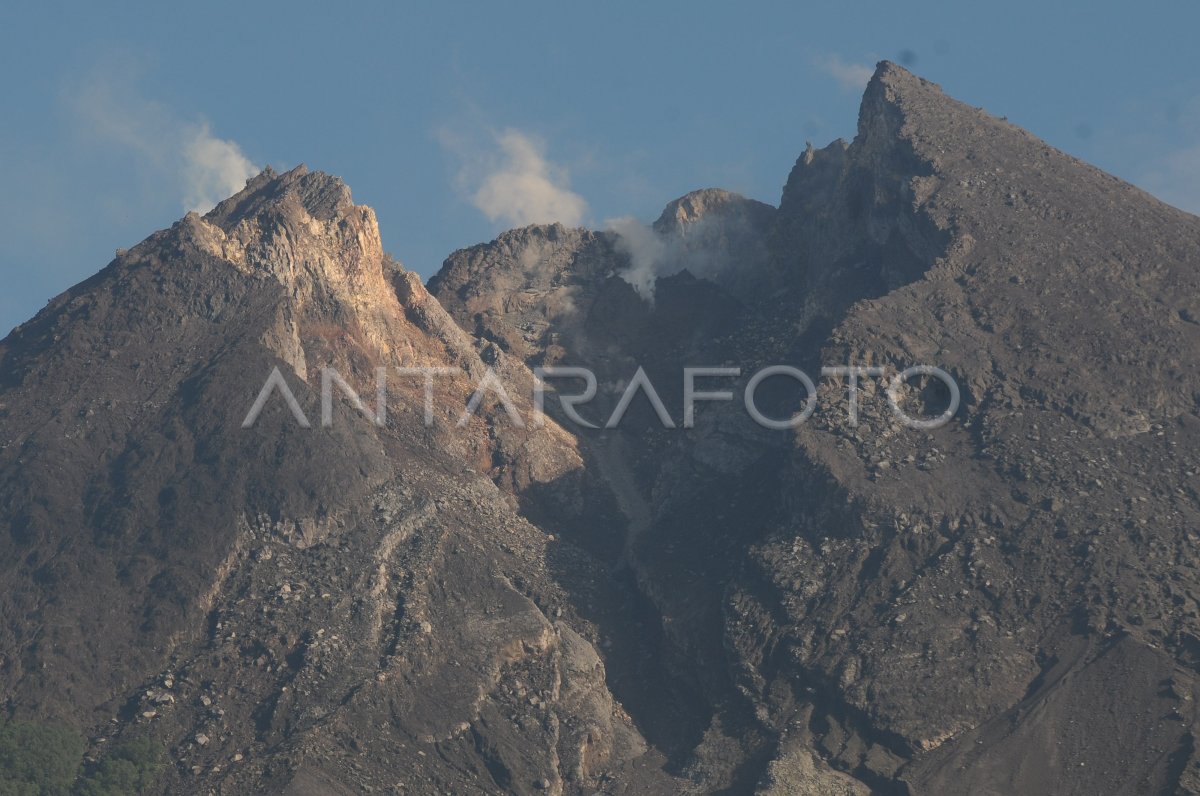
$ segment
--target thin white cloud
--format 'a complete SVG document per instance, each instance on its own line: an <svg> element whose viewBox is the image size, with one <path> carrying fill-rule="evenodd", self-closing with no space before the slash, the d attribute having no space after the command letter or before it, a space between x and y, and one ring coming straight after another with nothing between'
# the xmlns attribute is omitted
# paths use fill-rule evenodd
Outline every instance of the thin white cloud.
<svg viewBox="0 0 1200 796"><path fill-rule="evenodd" d="M234 142L216 137L205 119L189 121L180 118L164 105L142 97L136 91L136 75L132 70L99 68L84 82L68 89L65 95L80 136L94 144L121 147L133 155L138 168L155 182L166 186L177 195L184 209L206 212L218 202L240 190L259 170Z"/></svg>
<svg viewBox="0 0 1200 796"><path fill-rule="evenodd" d="M457 156L461 164L457 180L459 188L467 195L471 203L491 221L514 226L557 222L576 227L583 221L588 209L586 201L579 195L570 190L568 170L547 160L544 145L538 140L518 130L508 129L495 135L491 146L482 148L471 144L463 137L444 131L438 135L443 147Z"/></svg>
<svg viewBox="0 0 1200 796"><path fill-rule="evenodd" d="M1157 160L1138 181L1141 187L1169 204L1194 214L1200 215L1200 144L1168 153Z"/></svg>
<svg viewBox="0 0 1200 796"><path fill-rule="evenodd" d="M852 92L861 92L865 87L874 73L874 68L867 64L852 63L844 61L836 55L830 55L818 59L816 63L817 67L834 79L841 89Z"/></svg>

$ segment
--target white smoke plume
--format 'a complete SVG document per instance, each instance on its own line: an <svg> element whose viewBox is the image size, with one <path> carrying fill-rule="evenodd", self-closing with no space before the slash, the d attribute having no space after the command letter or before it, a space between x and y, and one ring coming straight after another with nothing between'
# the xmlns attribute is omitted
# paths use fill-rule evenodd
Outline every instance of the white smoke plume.
<svg viewBox="0 0 1200 796"><path fill-rule="evenodd" d="M140 96L134 89L136 76L129 70L97 69L87 81L65 92L68 105L73 112L82 136L97 144L122 146L135 156L137 167L156 184L166 183L178 197L184 209L206 212L218 202L241 189L247 180L259 171L236 143L213 135L209 123L202 119L191 121L181 119L163 105Z"/></svg>
<svg viewBox="0 0 1200 796"><path fill-rule="evenodd" d="M491 221L513 226L558 222L568 226L579 226L587 213L587 201L569 189L569 175L566 169L550 162L546 157L544 144L535 138L515 129L508 129L494 135L494 148L484 149L470 145L461 138L444 132L439 136L444 147L456 154L462 163L458 177L459 188L469 195L470 202Z"/></svg>
<svg viewBox="0 0 1200 796"><path fill-rule="evenodd" d="M260 171L243 153L235 142L215 137L206 122L190 129L185 141L183 152L184 202L186 209L205 212L217 203L240 190L248 180Z"/></svg>
<svg viewBox="0 0 1200 796"><path fill-rule="evenodd" d="M837 56L831 55L818 60L816 65L827 74L845 91L857 93L864 90L874 73L874 69L870 65L845 62Z"/></svg>
<svg viewBox="0 0 1200 796"><path fill-rule="evenodd" d="M616 234L615 249L629 258L628 267L618 272L619 276L630 284L644 298L653 304L657 280L687 271L694 277L720 282L737 275L737 271L749 272L760 266L767 254L760 232L747 217L736 214L712 214L690 221L673 231L665 233L629 217L611 219L606 222L606 229Z"/></svg>
<svg viewBox="0 0 1200 796"><path fill-rule="evenodd" d="M585 199L570 190L567 171L547 159L543 142L512 128L494 135L490 146L460 132L462 125L454 129L443 128L435 134L442 147L459 161L455 188L490 220L513 226L558 222L568 226L580 226L589 208ZM666 234L627 216L608 219L603 226L615 235L614 248L629 259L627 265L617 273L645 299L653 304L657 280L686 270L698 278L719 279L733 264L733 256L745 259L759 256L756 247L762 245L749 221L736 213L719 212L687 222L679 229ZM533 244L520 253L522 265L530 268L548 253Z"/></svg>
<svg viewBox="0 0 1200 796"><path fill-rule="evenodd" d="M633 218L629 216L606 220L605 227L617 235L616 249L628 256L630 263L629 268L619 272L619 276L632 285L637 292L653 303L657 278L663 275L664 266L667 260L668 248L664 239L651 227L645 225Z"/></svg>

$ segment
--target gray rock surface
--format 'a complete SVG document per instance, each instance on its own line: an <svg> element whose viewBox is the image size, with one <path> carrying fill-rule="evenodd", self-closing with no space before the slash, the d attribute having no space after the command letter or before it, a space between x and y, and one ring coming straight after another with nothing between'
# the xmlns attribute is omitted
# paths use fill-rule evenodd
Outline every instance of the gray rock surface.
<svg viewBox="0 0 1200 796"><path fill-rule="evenodd" d="M1197 372L1200 355L1200 222L884 62L865 91L856 139L801 154L775 208L711 188L676 199L645 233L656 255L646 260L620 233L531 226L452 254L428 288L383 251L374 218L336 178L303 169L262 174L203 218L193 214L127 251L0 343L0 676L9 716L68 723L88 737L93 757L114 741L147 735L168 752L161 793L422 793L1099 794L1200 792L1195 722L1200 642ZM703 403L694 429L663 429L642 401L617 431L587 431L553 416L546 426L512 424L493 395L463 428L454 423L477 381L492 368L527 416L535 366L589 365L603 388L589 415L599 420L641 364L680 422L683 365L758 367L779 362L818 374L821 365L940 366L955 376L964 400L952 424L930 432L901 427L876 379L863 379L858 425L848 422L845 381L820 379L817 413L794 433L762 430L734 403ZM388 423L380 428L339 398L333 427L319 426L321 367L334 366L370 403L376 367L454 366L461 374L436 383L437 422L425 428L420 380L394 380ZM278 367L315 427L300 429L279 400L248 430L240 423L271 368ZM937 415L947 394L917 379L898 398L912 414ZM761 405L779 417L800 407L794 389L773 385L762 390ZM654 269L653 300L627 279L640 266Z"/></svg>

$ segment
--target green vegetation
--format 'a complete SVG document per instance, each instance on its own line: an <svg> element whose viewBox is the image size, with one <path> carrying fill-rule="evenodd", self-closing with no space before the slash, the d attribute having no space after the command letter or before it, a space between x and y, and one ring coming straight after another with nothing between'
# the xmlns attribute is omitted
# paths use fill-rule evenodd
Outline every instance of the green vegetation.
<svg viewBox="0 0 1200 796"><path fill-rule="evenodd" d="M100 763L94 772L80 780L73 791L78 796L113 796L142 793L153 784L163 765L161 749L148 738L141 738L118 745Z"/></svg>
<svg viewBox="0 0 1200 796"><path fill-rule="evenodd" d="M85 746L82 738L68 730L25 722L9 721L0 726L0 796L69 796L79 771Z"/></svg>
<svg viewBox="0 0 1200 796"><path fill-rule="evenodd" d="M19 721L0 721L0 796L127 796L144 792L154 781L163 766L161 749L147 738L137 739L116 745L94 769L86 770L83 765L84 739L67 729Z"/></svg>

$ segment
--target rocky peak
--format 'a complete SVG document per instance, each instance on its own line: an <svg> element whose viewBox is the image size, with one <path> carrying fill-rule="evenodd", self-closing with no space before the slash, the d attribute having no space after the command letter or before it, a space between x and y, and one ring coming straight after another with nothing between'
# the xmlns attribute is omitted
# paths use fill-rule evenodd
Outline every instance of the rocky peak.
<svg viewBox="0 0 1200 796"><path fill-rule="evenodd" d="M790 173L782 195L774 242L777 262L790 264L787 270L774 274L778 281L801 289L812 299L832 307L889 290L917 279L949 247L948 218L928 201L938 166L937 154L919 145L925 126L964 107L943 95L939 88L888 62L881 62L863 96L856 138L848 144L840 139L819 150L808 144Z"/></svg>
<svg viewBox="0 0 1200 796"><path fill-rule="evenodd" d="M691 192L669 203L652 227L661 238L662 246L653 269L658 278L686 271L697 277L717 283L743 297L755 292L761 280L768 256L765 244L776 214L775 207L723 189L710 188Z"/></svg>
<svg viewBox="0 0 1200 796"><path fill-rule="evenodd" d="M249 278L273 280L282 287L287 300L278 307L279 319L265 342L304 377L306 372L303 339L305 332L338 326L353 330L350 337L374 359L403 355L412 348L413 331L404 322L404 308L398 300L395 277L404 270L384 252L375 213L369 206L354 204L349 188L338 178L301 165L280 175L269 168L247 182L244 189L221 203L204 216L191 212L169 231L150 238L129 254L137 258L140 248L152 253L162 242L161 234L173 239L179 248L222 261ZM403 293L411 300L420 303L424 290Z"/></svg>
<svg viewBox="0 0 1200 796"><path fill-rule="evenodd" d="M191 212L177 226L179 234L205 252L226 261L245 274L270 276L279 281L302 308L314 303L330 308L331 301L361 313L394 299L387 287L383 266L385 257L374 211L368 207L354 204L348 187L336 177L319 172L310 172L302 165L281 175L268 169L249 181L242 191L219 204L204 217Z"/></svg>
<svg viewBox="0 0 1200 796"><path fill-rule="evenodd" d="M689 227L707 219L717 218L727 221L744 221L756 225L765 226L773 216L775 208L764 203L744 197L739 194L719 188L710 188L693 191L667 204L659 218L654 223L655 230L662 234L676 233L684 235Z"/></svg>
<svg viewBox="0 0 1200 796"><path fill-rule="evenodd" d="M859 115L858 131L861 136L883 122L894 119L896 110L914 103L943 101L954 102L947 97L936 84L919 77L892 62L884 60L879 62L864 92Z"/></svg>
<svg viewBox="0 0 1200 796"><path fill-rule="evenodd" d="M559 332L581 320L598 286L611 276L618 265L610 234L556 224L534 225L505 232L495 240L456 251L447 258L440 271L429 281L429 291L466 330L496 343L520 359L540 363L543 352L555 346ZM552 336L550 326L559 329Z"/></svg>
<svg viewBox="0 0 1200 796"><path fill-rule="evenodd" d="M345 214L354 206L349 188L340 178L321 172L310 172L305 164L301 164L282 175L269 166L248 182L243 190L221 202L204 216L207 220L229 231L242 219L253 217L292 202L313 217L327 222Z"/></svg>

